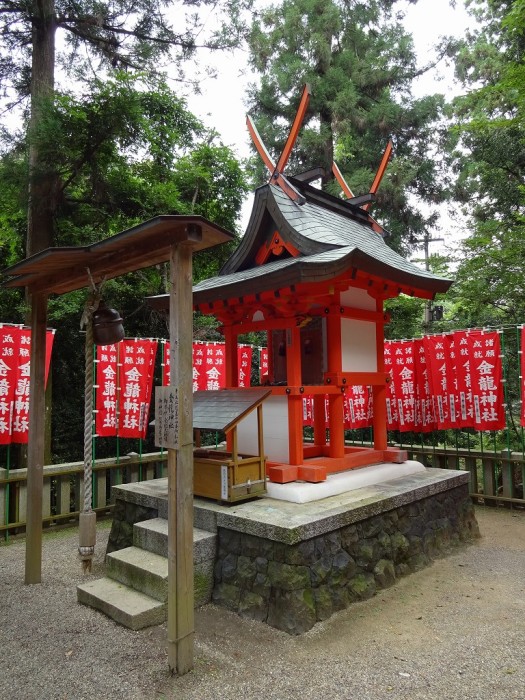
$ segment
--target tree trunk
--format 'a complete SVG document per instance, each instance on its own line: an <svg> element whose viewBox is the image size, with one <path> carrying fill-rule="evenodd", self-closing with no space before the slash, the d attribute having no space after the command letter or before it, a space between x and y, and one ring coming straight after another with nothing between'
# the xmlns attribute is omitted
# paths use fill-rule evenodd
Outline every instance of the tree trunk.
<svg viewBox="0 0 525 700"><path fill-rule="evenodd" d="M328 109L321 109L320 114L320 132L324 137L322 153L323 162L321 164L324 169L326 174L322 179L322 185L323 187L334 179L334 176L332 172L332 166L334 159L334 146L333 148L334 138L332 124L332 112Z"/></svg>
<svg viewBox="0 0 525 700"><path fill-rule="evenodd" d="M29 178L27 223L26 256L32 255L53 245L56 178L55 170L48 163L42 162L35 135L42 118L45 103L53 98L54 86L56 17L55 12L55 0L33 0L31 98L31 112L29 126ZM45 398L46 408L45 412L46 422L44 441L45 461L51 464L51 383L49 382ZM27 465L27 448L23 446L20 456L20 466ZM27 308L31 310L31 299L26 289L26 298ZM28 311L26 322L30 322L31 311Z"/></svg>
<svg viewBox="0 0 525 700"><path fill-rule="evenodd" d="M33 0L32 54L31 99L31 114L29 128L29 192L26 255L31 255L51 246L53 242L53 226L55 205L56 175L48 163L42 162L35 135L42 118L45 103L52 98L54 87L56 19L54 0Z"/></svg>

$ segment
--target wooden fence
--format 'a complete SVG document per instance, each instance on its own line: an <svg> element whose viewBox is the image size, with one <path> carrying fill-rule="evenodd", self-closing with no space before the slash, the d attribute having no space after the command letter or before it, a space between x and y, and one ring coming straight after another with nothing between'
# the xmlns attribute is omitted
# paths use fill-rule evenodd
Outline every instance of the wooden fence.
<svg viewBox="0 0 525 700"><path fill-rule="evenodd" d="M515 507L525 507L525 502L523 485L525 481L525 456L520 453L475 452L468 450L413 446L403 446L410 458L420 461L428 467L467 470L470 474L470 491L475 502L490 505L502 504ZM111 489L113 485L164 477L167 454L159 452L139 455L134 453L115 459L96 460L93 467L93 482L94 510L100 513L110 514L113 506ZM47 526L77 521L83 500L83 462L44 466L43 523ZM23 532L26 518L26 469L7 470L0 467L0 533L6 534Z"/></svg>
<svg viewBox="0 0 525 700"><path fill-rule="evenodd" d="M164 477L167 452L142 454L131 453L118 459L106 459L96 460L93 465L93 509L99 513L109 513L113 506L111 488L114 485ZM44 466L43 511L43 523L48 526L77 520L83 503L84 462ZM26 519L26 489L27 469L0 469L0 533L17 533L24 530Z"/></svg>

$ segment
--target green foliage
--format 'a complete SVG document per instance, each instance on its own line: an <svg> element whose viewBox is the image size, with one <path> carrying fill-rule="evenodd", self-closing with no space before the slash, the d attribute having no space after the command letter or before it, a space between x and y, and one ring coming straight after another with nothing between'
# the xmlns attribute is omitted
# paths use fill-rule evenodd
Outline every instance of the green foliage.
<svg viewBox="0 0 525 700"><path fill-rule="evenodd" d="M130 72L147 70L153 74L168 66L173 76L198 88L199 75L195 73L197 51L201 49L212 51L236 47L239 43L244 29L242 12L251 6L251 0L200 0L196 2L167 3L163 0L144 0L138 3L131 3L127 0L113 0L109 2L82 0L73 3L68 0L46 0L40 3L14 0L0 4L0 87L13 105L31 93L31 60L35 37L33 29L40 34L59 32L62 40L57 44L56 63L68 82L85 80L94 74L102 75L110 73L116 69ZM186 75L190 58L192 69L190 76ZM210 8L215 21L209 22Z"/></svg>
<svg viewBox="0 0 525 700"><path fill-rule="evenodd" d="M395 156L382 183L373 209L374 215L391 233L389 244L401 250L416 243L435 222L435 211L425 214L413 204L410 196L414 195L434 207L445 198L446 192L440 176L441 161L431 152L444 100L437 95L416 100L410 94L410 82L418 73L412 39L403 31L400 14L393 11L393 3L377 1L368 3L337 0L286 0L280 5L270 6L255 17L250 38L251 65L261 76L260 86L252 86L249 95L250 111L268 149L275 158L280 154L296 110L303 84L308 83L312 90L310 106L287 169L292 174L320 165L330 174L334 158L353 192L359 195L369 191L388 138L394 139ZM323 184L332 194L340 195L339 185L328 174ZM257 161L254 172L258 182L268 179Z"/></svg>
<svg viewBox="0 0 525 700"><path fill-rule="evenodd" d="M34 137L39 149L44 169L52 163L58 174L55 207L55 244L60 245L87 244L158 214L200 214L229 230L236 230L238 215L247 187L239 165L230 150L219 143L215 133L206 131L202 124L188 111L184 100L178 98L162 81L146 90L140 79L120 74L105 82L96 80L86 86L85 95L57 94L54 104L47 105ZM22 257L26 215L27 164L23 148L17 147L0 160L1 201L3 205L0 223L1 240L13 259Z"/></svg>
<svg viewBox="0 0 525 700"><path fill-rule="evenodd" d="M478 30L469 32L459 46L456 61L456 72L466 88L466 94L455 101L453 113L456 123L449 140L452 166L457 174L455 193L469 218L469 236L463 243L457 275L456 305L458 322L465 326L524 322L525 310L522 291L522 280L524 260L523 236L525 232L525 190L523 185L525 174L525 90L523 56L525 49L525 3L496 0L474 0L469 5L478 22Z"/></svg>
<svg viewBox="0 0 525 700"><path fill-rule="evenodd" d="M199 214L230 230L236 231L238 215L247 186L239 164L231 152L188 111L185 102L172 93L162 81L146 90L139 78L118 75L106 82L96 80L85 87L85 95L58 94L54 105L47 105L35 136L45 164L53 162L59 174L55 208L56 243L62 245L84 245L99 240L159 214ZM48 324L57 329L52 364L53 396L52 450L55 460L82 459L84 371L84 338L79 326L87 291L83 290L50 299ZM144 298L167 291L167 266L161 265L108 281L103 289L106 302L119 311L123 318L127 337L168 337L168 328L164 316L152 311ZM26 223L27 161L23 143L0 158L0 244L7 263L23 258ZM196 255L194 267L194 280L215 275L229 253L222 246ZM20 322L24 320L24 306L20 292L1 289L0 294L1 321ZM96 446L99 457L115 451L115 441L102 441ZM218 331L210 326L201 337L218 336Z"/></svg>
<svg viewBox="0 0 525 700"><path fill-rule="evenodd" d="M385 302L385 310L390 316L390 322L385 328L385 336L389 339L406 339L418 337L423 333L423 322L425 301L417 298L401 295L393 299L390 299Z"/></svg>

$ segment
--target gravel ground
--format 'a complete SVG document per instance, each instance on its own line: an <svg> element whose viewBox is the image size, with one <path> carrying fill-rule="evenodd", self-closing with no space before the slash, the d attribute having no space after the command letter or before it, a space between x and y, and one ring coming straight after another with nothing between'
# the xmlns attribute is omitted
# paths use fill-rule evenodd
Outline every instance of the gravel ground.
<svg viewBox="0 0 525 700"><path fill-rule="evenodd" d="M14 539L0 547L0 700L217 700L403 700L494 700L525 699L525 512L477 507L477 515L482 536L479 541L433 563L429 568L398 581L393 587L332 617L301 637L291 637L268 626L242 619L210 604L196 612L195 670L182 678L169 677L165 649L166 625L132 633L99 613L76 603L76 583L86 580L76 556L77 530L64 530L44 534L42 584L24 586L25 542ZM97 554L91 578L104 575L103 557L110 523L98 524Z"/></svg>

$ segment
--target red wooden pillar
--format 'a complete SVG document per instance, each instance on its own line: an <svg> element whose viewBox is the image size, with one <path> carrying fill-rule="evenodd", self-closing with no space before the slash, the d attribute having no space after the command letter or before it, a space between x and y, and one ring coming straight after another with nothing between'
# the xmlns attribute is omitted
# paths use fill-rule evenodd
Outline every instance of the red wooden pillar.
<svg viewBox="0 0 525 700"><path fill-rule="evenodd" d="M386 394L387 386L385 384L373 387L373 418L374 448L377 450L386 450L387 446L387 427ZM384 353L384 331L383 308L383 300L379 299L376 302L376 310L381 315L381 319L376 324L376 342L377 372L385 372Z"/></svg>
<svg viewBox="0 0 525 700"><path fill-rule="evenodd" d="M342 393L329 395L329 429L330 433L329 442L329 456L332 458L340 458L344 456L344 398ZM341 316L331 311L327 317L327 368L329 373L337 373L342 371L342 349ZM334 300L334 304L339 304L339 294Z"/></svg>
<svg viewBox="0 0 525 700"><path fill-rule="evenodd" d="M302 464L304 459L302 394L290 395L288 398L288 420L289 442L289 464L294 465ZM302 385L301 359L300 330L298 326L286 330L286 357L287 383L288 387L298 387Z"/></svg>
<svg viewBox="0 0 525 700"><path fill-rule="evenodd" d="M225 326L223 329L225 340L225 362L226 388L234 388L238 387L238 379L239 375L238 366L237 336L232 326ZM231 430L226 436L226 449L231 452L233 448L233 436Z"/></svg>
<svg viewBox="0 0 525 700"><path fill-rule="evenodd" d="M326 446L326 429L325 406L325 394L316 394L313 401L314 421L314 444L323 448Z"/></svg>
<svg viewBox="0 0 525 700"><path fill-rule="evenodd" d="M234 388L238 387L238 375L239 377L238 366L237 336L232 326L225 326L223 329L225 340L225 364L226 388Z"/></svg>

